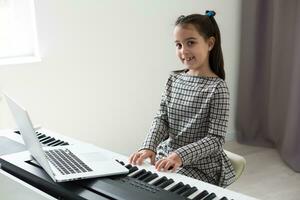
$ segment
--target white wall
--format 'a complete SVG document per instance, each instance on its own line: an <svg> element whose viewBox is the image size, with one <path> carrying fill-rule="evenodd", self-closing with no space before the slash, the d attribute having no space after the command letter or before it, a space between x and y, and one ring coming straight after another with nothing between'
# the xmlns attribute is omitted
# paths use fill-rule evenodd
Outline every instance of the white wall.
<svg viewBox="0 0 300 200"><path fill-rule="evenodd" d="M170 71L180 69L181 65L176 56L173 35L173 25L177 17L182 14L199 13L205 13L206 8L216 10L216 19L219 24L222 36L222 43L227 75L227 81L231 94L231 109L228 133L229 138L234 138L234 113L239 49L240 19L240 1L236 0L218 1L170 0L166 1L156 0L149 1L143 0L88 0L40 0L36 2L37 27L42 58L42 62L38 63L4 66L0 66L0 88L5 90L26 108L30 113L34 124L40 124L47 128L81 140L91 142L105 148L124 154L129 154L138 148L150 127L153 117L157 111L164 86ZM3 99L0 103L0 128L10 128L15 126L11 115Z"/></svg>

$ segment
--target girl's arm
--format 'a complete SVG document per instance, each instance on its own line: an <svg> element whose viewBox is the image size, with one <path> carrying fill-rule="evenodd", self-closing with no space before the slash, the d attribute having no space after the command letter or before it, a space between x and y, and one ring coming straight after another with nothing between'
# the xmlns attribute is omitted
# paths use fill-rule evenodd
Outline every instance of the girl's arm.
<svg viewBox="0 0 300 200"><path fill-rule="evenodd" d="M159 110L154 119L151 126L150 131L145 139L141 149L139 150L145 149L149 149L153 151L154 152L156 152L156 149L159 143L168 138L168 131L169 123L168 125L167 105L167 97L168 91L171 85L171 76L170 76L167 82L164 93L163 93L161 102Z"/></svg>
<svg viewBox="0 0 300 200"><path fill-rule="evenodd" d="M224 84L219 84L216 88L213 98L211 102L209 120L209 125L208 132L207 136L195 142L191 143L176 150L175 151L181 158L183 165L187 165L191 164L196 161L208 156L217 151L221 151L223 147L225 140L225 136L226 132L229 113L229 94L227 86L224 81Z"/></svg>

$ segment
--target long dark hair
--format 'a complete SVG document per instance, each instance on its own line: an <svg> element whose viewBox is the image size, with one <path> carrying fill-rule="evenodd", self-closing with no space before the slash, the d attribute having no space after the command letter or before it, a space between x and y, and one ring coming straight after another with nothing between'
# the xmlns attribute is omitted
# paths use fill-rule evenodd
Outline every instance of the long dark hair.
<svg viewBox="0 0 300 200"><path fill-rule="evenodd" d="M222 79L225 80L225 76L224 65L223 55L221 46L221 42L220 31L218 26L214 18L215 12L213 11L206 11L206 15L196 14L187 15L187 16L182 15L176 20L175 25L176 26L178 25L184 27L190 24L191 24L195 27L199 34L205 38L206 40L211 37L215 37L215 43L213 49L210 51L209 56L209 64L212 71Z"/></svg>

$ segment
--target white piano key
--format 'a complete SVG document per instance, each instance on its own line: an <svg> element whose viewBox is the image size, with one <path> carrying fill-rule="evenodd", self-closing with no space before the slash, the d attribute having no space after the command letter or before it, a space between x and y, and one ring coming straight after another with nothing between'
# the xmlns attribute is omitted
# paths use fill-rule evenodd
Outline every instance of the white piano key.
<svg viewBox="0 0 300 200"><path fill-rule="evenodd" d="M164 190L168 190L174 186L175 185L179 183L175 181L173 183L168 186L164 188Z"/></svg>
<svg viewBox="0 0 300 200"><path fill-rule="evenodd" d="M135 171L127 175L127 176L132 177L133 176L141 170L142 169L139 169Z"/></svg>
<svg viewBox="0 0 300 200"><path fill-rule="evenodd" d="M161 176L159 176L157 177L148 183L152 185L155 181L161 178Z"/></svg>
<svg viewBox="0 0 300 200"><path fill-rule="evenodd" d="M187 197L190 199L192 199L196 196L202 192L203 191L198 189L197 191L196 191L192 194Z"/></svg>

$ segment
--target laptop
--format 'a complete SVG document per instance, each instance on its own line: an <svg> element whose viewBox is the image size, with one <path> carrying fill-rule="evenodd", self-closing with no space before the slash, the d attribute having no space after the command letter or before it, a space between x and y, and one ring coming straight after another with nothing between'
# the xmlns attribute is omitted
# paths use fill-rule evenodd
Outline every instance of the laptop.
<svg viewBox="0 0 300 200"><path fill-rule="evenodd" d="M102 151L94 145L85 143L71 145L51 147L42 147L38 139L27 111L6 94L4 93L8 105L15 119L17 125L20 131L26 147L32 156L38 163L55 182L63 182L82 179L115 175L124 174L129 173L128 169L119 163L110 155L104 150Z"/></svg>

